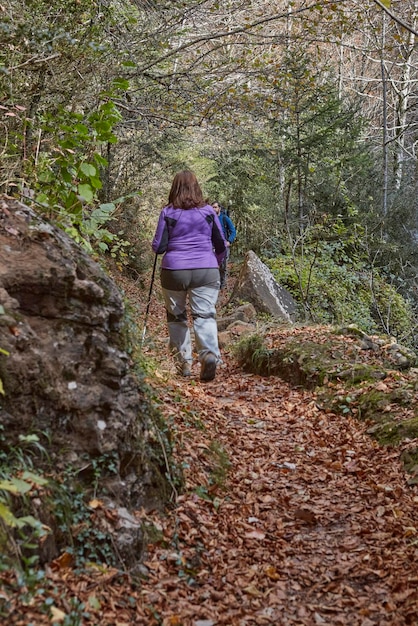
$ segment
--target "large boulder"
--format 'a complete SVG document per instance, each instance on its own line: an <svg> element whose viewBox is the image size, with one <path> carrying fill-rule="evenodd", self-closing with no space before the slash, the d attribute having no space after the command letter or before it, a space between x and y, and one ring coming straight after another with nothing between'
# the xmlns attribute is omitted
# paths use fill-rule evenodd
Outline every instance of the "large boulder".
<svg viewBox="0 0 418 626"><path fill-rule="evenodd" d="M264 264L254 252L250 250L247 254L245 258L231 296L230 302L240 302L244 301L252 304L258 312L266 313L279 320L289 323L293 323L296 319L296 304L289 292L277 283L268 267Z"/></svg>
<svg viewBox="0 0 418 626"><path fill-rule="evenodd" d="M57 472L72 467L91 485L98 460L109 469L109 480L112 484L111 492L119 504L128 508L156 506L166 490L164 452L156 442L162 438L155 433L155 415L145 392L134 374L125 343L123 299L117 287L98 264L63 232L15 200L3 196L0 200L0 357L0 381L5 389L0 398L0 426L5 447L19 445L19 436L38 432Z"/></svg>

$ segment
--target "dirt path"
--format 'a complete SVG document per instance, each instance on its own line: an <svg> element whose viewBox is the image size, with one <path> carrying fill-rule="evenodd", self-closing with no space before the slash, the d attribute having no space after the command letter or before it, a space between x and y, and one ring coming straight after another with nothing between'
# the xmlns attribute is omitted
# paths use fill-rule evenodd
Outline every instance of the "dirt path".
<svg viewBox="0 0 418 626"><path fill-rule="evenodd" d="M158 361L157 379L161 380L162 411L176 434L176 458L186 474L186 489L178 498L178 507L163 524L164 541L150 549L146 564L148 576L143 585L137 619L149 624L193 626L238 625L305 625L396 626L418 624L418 532L416 526L417 490L407 486L398 454L375 444L356 421L319 410L313 393L292 388L277 378L264 378L239 371L228 353L214 383L201 383L197 376L190 381L177 378L165 350L163 308L155 300L151 313L150 341L147 349Z"/></svg>
<svg viewBox="0 0 418 626"><path fill-rule="evenodd" d="M154 541L148 545L141 586L127 573L109 567L93 565L81 572L59 563L49 568L41 589L26 602L24 596L5 598L14 607L7 622L16 626L61 624L65 626L308 626L418 626L418 487L408 487L398 451L379 447L353 419L321 411L312 392L292 388L276 377L263 378L241 372L228 352L214 382L200 383L196 364L192 380L178 378L168 356L164 312L157 290L152 302L144 352L155 365L149 382L155 389L155 401L173 434L175 461L186 477L181 491L171 475L175 504L166 516L138 511L137 515L153 532ZM146 306L143 289L125 280L124 288L141 322Z"/></svg>

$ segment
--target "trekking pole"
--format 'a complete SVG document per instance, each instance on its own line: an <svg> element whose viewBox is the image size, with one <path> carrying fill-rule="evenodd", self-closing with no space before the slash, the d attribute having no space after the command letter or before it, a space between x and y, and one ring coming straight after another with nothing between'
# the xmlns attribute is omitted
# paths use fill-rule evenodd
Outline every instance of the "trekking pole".
<svg viewBox="0 0 418 626"><path fill-rule="evenodd" d="M156 268L158 255L156 253L155 256L152 273L150 286L147 305L145 315L143 328L141 342L141 346L143 345L145 338L146 332L146 328L149 312L152 294L153 286L155 275Z"/></svg>

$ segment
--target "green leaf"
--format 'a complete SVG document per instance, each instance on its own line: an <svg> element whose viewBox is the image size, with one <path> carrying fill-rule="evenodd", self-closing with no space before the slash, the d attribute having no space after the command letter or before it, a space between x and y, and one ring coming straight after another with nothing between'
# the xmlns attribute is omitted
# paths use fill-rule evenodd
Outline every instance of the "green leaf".
<svg viewBox="0 0 418 626"><path fill-rule="evenodd" d="M63 181L67 183L71 183L73 179L73 173L71 172L67 169L63 167L61 169L61 174Z"/></svg>
<svg viewBox="0 0 418 626"><path fill-rule="evenodd" d="M33 473L29 471L24 471L22 475L22 479L29 481L34 484L38 486L44 486L48 484L48 480L42 476Z"/></svg>
<svg viewBox="0 0 418 626"><path fill-rule="evenodd" d="M75 192L74 191L70 191L65 199L64 204L65 207L70 214L79 216L81 220L82 212L82 207L80 202Z"/></svg>
<svg viewBox="0 0 418 626"><path fill-rule="evenodd" d="M112 116L118 116L119 114L113 101L110 100L106 102L100 107L101 112L108 114Z"/></svg>
<svg viewBox="0 0 418 626"><path fill-rule="evenodd" d="M87 177L93 177L97 176L97 169L92 165L88 163L82 163L80 166L80 171Z"/></svg>
<svg viewBox="0 0 418 626"><path fill-rule="evenodd" d="M116 236L112 233L106 229L102 228L97 234L98 238L101 237L99 238L103 241L112 241L114 240Z"/></svg>
<svg viewBox="0 0 418 626"><path fill-rule="evenodd" d="M54 177L53 172L52 172L49 170L43 170L45 171L41 171L38 176L38 180L41 182L50 182L52 181Z"/></svg>
<svg viewBox="0 0 418 626"><path fill-rule="evenodd" d="M102 203L104 204L100 204L98 211L109 214L115 209L115 204L113 203ZM96 211L94 211L93 214L94 215Z"/></svg>
<svg viewBox="0 0 418 626"><path fill-rule="evenodd" d="M32 487L30 484L24 481L17 478L13 478L9 480L4 480L0 481L0 490L8 491L8 492L16 494L24 494L30 491Z"/></svg>
<svg viewBox="0 0 418 626"><path fill-rule="evenodd" d="M39 204L46 206L49 206L49 198L45 193L41 192L36 196L35 201Z"/></svg>
<svg viewBox="0 0 418 626"><path fill-rule="evenodd" d="M139 190L135 192L132 192L123 196L121 196L113 201L113 205L114 203L115 205L125 201L125 200L129 198L141 196L143 192L140 190Z"/></svg>
<svg viewBox="0 0 418 626"><path fill-rule="evenodd" d="M102 183L100 179L96 177L91 177L90 179L90 183L94 189L101 189L102 187Z"/></svg>
<svg viewBox="0 0 418 626"><path fill-rule="evenodd" d="M112 123L110 121L106 120L101 120L96 123L95 126L96 131L101 134L105 134L111 131L112 127Z"/></svg>
<svg viewBox="0 0 418 626"><path fill-rule="evenodd" d="M35 434L31 434L27 435L19 435L19 441L23 443L30 443L39 442L39 437Z"/></svg>
<svg viewBox="0 0 418 626"><path fill-rule="evenodd" d="M15 527L17 524L17 520L16 518L11 511L4 503L0 502L0 519L2 519L7 526L11 527Z"/></svg>
<svg viewBox="0 0 418 626"><path fill-rule="evenodd" d="M92 201L94 197L94 193L92 187L88 184L82 184L78 185L78 192L80 196L84 198L86 202L90 202Z"/></svg>
<svg viewBox="0 0 418 626"><path fill-rule="evenodd" d="M113 81L113 84L116 89L120 89L125 91L129 89L130 84L128 80L126 79L118 78Z"/></svg>
<svg viewBox="0 0 418 626"><path fill-rule="evenodd" d="M109 164L108 163L107 159L96 153L94 155L94 159L98 165L105 167Z"/></svg>
<svg viewBox="0 0 418 626"><path fill-rule="evenodd" d="M87 136L89 135L89 131L87 127L83 124L79 123L77 123L74 127L78 132Z"/></svg>
<svg viewBox="0 0 418 626"><path fill-rule="evenodd" d="M21 528L28 525L34 528L40 527L41 523L41 522L32 516L28 515L30 516L26 516L19 518L15 518L16 520L16 526L20 528Z"/></svg>
<svg viewBox="0 0 418 626"><path fill-rule="evenodd" d="M389 9L391 5L391 0L380 0L383 5L387 8Z"/></svg>

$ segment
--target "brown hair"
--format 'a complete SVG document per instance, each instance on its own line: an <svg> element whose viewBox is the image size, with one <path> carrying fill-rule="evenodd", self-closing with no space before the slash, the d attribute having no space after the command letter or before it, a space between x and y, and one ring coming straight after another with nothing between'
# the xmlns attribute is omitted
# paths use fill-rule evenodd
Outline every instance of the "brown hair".
<svg viewBox="0 0 418 626"><path fill-rule="evenodd" d="M175 175L169 195L169 204L176 208L188 209L196 207L201 207L205 205L202 191L195 175L191 170L183 170Z"/></svg>

